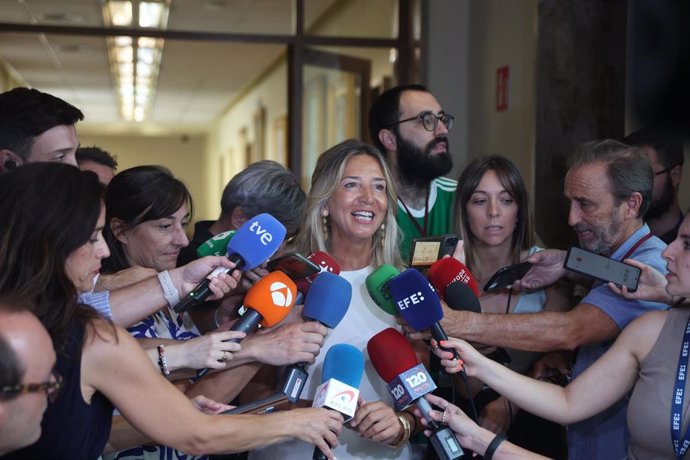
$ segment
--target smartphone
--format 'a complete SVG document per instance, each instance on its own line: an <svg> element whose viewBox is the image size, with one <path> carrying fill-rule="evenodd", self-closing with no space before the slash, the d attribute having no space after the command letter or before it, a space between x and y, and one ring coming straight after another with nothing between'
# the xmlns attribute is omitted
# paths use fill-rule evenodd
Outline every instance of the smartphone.
<svg viewBox="0 0 690 460"><path fill-rule="evenodd" d="M485 292L489 292L510 287L516 281L522 278L528 272L532 265L530 262L524 262L500 268L500 269L495 272L483 288Z"/></svg>
<svg viewBox="0 0 690 460"><path fill-rule="evenodd" d="M270 272L280 270L293 280L303 279L318 273L321 271L321 267L305 257L298 253L290 253L272 260L267 263L267 270Z"/></svg>
<svg viewBox="0 0 690 460"><path fill-rule="evenodd" d="M612 282L620 287L626 286L629 292L633 292L637 289L641 272L640 268L576 247L572 247L568 250L564 264L564 268L581 274L593 277L606 282Z"/></svg>
<svg viewBox="0 0 690 460"><path fill-rule="evenodd" d="M413 239L409 264L410 267L419 268L426 268L430 266L445 255L452 255L458 242L458 235L450 234Z"/></svg>

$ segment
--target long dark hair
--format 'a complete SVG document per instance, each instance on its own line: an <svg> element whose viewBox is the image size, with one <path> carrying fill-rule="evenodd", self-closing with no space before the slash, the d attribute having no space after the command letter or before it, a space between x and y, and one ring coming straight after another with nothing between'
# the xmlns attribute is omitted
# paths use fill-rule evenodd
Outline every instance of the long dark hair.
<svg viewBox="0 0 690 460"><path fill-rule="evenodd" d="M65 261L70 254L88 241L95 229L102 204L103 187L94 173L82 171L72 166L54 163L36 163L23 166L0 176L0 268L0 294L12 293L34 305L34 312L50 333L56 349L60 349L64 343L73 317L85 323L97 315L93 309L78 304L76 288L65 272Z"/></svg>
<svg viewBox="0 0 690 460"><path fill-rule="evenodd" d="M501 184L516 202L518 209L517 224L513 234L511 246L511 258L514 264L520 261L520 252L531 247L535 239L533 231L528 195L523 179L514 163L501 155L491 155L477 158L467 165L458 179L457 195L454 207L454 231L460 234L465 242L465 254L468 268L477 277L481 277L481 269L475 247L475 238L470 229L469 221L466 210L469 201L484 175L488 170L493 170L498 178Z"/></svg>
<svg viewBox="0 0 690 460"><path fill-rule="evenodd" d="M162 166L147 165L135 167L122 171L114 177L108 186L105 194L106 214L104 236L111 253L110 257L103 261L103 272L110 273L130 267L124 248L113 232L110 224L113 218L120 219L128 229L146 221L155 220L167 217L173 214L184 204L188 204L190 215L193 211L192 197L185 185L173 176L170 170Z"/></svg>

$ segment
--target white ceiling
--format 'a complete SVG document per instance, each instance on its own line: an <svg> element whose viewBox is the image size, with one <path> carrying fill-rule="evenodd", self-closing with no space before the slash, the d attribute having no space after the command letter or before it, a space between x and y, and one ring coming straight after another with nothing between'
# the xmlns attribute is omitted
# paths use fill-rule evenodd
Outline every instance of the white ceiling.
<svg viewBox="0 0 690 460"><path fill-rule="evenodd" d="M142 124L124 122L119 118L104 37L13 32L0 34L0 56L31 86L63 98L81 109L86 117L79 130L138 131L203 130L253 81L285 52L285 45L183 40L165 40L155 101L150 119ZM172 0L167 30L238 33L278 34L289 35L292 30L292 0ZM95 0L0 0L0 22L53 25L102 27L102 1ZM308 0L305 9L305 23L309 26L338 0Z"/></svg>

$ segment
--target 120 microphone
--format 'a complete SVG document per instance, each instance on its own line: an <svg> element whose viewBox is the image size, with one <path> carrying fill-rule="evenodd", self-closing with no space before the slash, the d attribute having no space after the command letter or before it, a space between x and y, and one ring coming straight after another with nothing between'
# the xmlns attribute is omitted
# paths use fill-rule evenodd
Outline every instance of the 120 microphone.
<svg viewBox="0 0 690 460"><path fill-rule="evenodd" d="M235 264L235 269L250 270L259 266L273 255L281 245L286 233L285 227L277 220L269 214L263 213L248 220L239 228L229 242L227 248L227 258ZM183 312L189 308L200 304L208 298L211 293L209 288L210 280L206 278L181 300L174 308L176 312ZM218 267L208 276L212 278L219 273L227 273L232 270L222 267Z"/></svg>
<svg viewBox="0 0 690 460"><path fill-rule="evenodd" d="M430 415L431 406L422 396L436 389L435 384L423 365L418 363L416 355L412 347L402 334L393 328L389 328L380 332L371 338L367 345L367 350L373 366L381 378L388 383L388 389L395 401L397 410L401 410L414 402L427 421L427 425L431 432L430 440L437 454L441 460L453 460L462 457L464 453L452 430L448 426L435 422Z"/></svg>

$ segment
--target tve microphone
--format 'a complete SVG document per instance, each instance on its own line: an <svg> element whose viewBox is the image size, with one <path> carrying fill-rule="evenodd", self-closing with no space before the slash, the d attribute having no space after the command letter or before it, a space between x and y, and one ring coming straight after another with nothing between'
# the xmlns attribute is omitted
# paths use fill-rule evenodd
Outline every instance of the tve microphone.
<svg viewBox="0 0 690 460"><path fill-rule="evenodd" d="M450 309L458 311L466 311L476 313L481 313L481 306L479 300L469 285L463 283L453 282L446 289L445 301Z"/></svg>
<svg viewBox="0 0 690 460"><path fill-rule="evenodd" d="M387 264L383 264L367 276L365 283L369 294L374 303L387 313L394 316L398 314L390 294L389 285L390 280L399 274L399 271L391 265Z"/></svg>
<svg viewBox="0 0 690 460"><path fill-rule="evenodd" d="M438 341L449 339L439 322L443 317L443 310L438 296L429 282L417 269L408 269L389 281L391 296L397 309L410 327L418 331L429 329L434 339ZM455 350L450 349L455 358L460 358Z"/></svg>
<svg viewBox="0 0 690 460"><path fill-rule="evenodd" d="M427 426L432 432L430 440L439 458L443 460L453 460L462 457L464 453L452 430L446 425L440 424L432 419L430 415L431 407L423 396L437 388L435 384L423 365L418 363L416 355L412 347L402 334L393 328L387 328L372 337L367 344L367 350L373 366L382 379L388 383L388 389L395 401L397 411L401 410L415 402L417 407L428 422Z"/></svg>
<svg viewBox="0 0 690 460"><path fill-rule="evenodd" d="M264 327L272 327L284 319L290 311L294 303L296 295L296 287L293 281L283 272L277 271L270 273L262 278L253 286L249 290L245 296L243 305L246 310L244 314L232 327L232 331L252 332L260 325ZM233 339L235 343L241 339Z"/></svg>
<svg viewBox="0 0 690 460"><path fill-rule="evenodd" d="M226 254L229 241L232 239L236 232L235 230L231 230L222 232L214 236L203 243L196 249L196 253L199 257L212 256L221 256Z"/></svg>
<svg viewBox="0 0 690 460"><path fill-rule="evenodd" d="M446 296L446 290L449 285L457 282L466 284L470 287L477 297L480 295L479 288L475 279L466 266L456 259L452 257L446 257L439 260L432 264L427 273L428 278L431 283L441 298L445 300Z"/></svg>
<svg viewBox="0 0 690 460"><path fill-rule="evenodd" d="M359 387L364 371L364 358L362 352L357 348L348 344L335 344L329 348L323 362L321 385L317 387L312 407L323 407L338 411L343 415L345 422L350 421L356 412L359 393ZM322 460L326 458L319 448L315 447L313 455L313 460Z"/></svg>
<svg viewBox="0 0 690 460"><path fill-rule="evenodd" d="M319 273L327 272L338 275L340 272L339 264L329 255L325 252L321 251L317 251L307 256L308 259L321 267L321 271ZM298 290L304 295L306 295L309 289L311 284L318 275L318 274L296 281Z"/></svg>
<svg viewBox="0 0 690 460"><path fill-rule="evenodd" d="M302 315L306 321L316 321L331 329L335 328L343 318L348 310L352 295L352 288L349 282L338 275L328 272L321 272L313 281L306 297ZM283 382L280 386L279 391L286 395L287 399L294 404L298 401L308 377L306 369L307 363L297 363L286 368L283 378Z"/></svg>
<svg viewBox="0 0 690 460"><path fill-rule="evenodd" d="M273 255L281 245L286 233L285 227L277 220L269 214L263 213L248 220L238 229L227 245L227 258L236 264L235 269L244 270L250 270L259 266ZM201 282L174 307L176 312L182 312L191 307L201 304L211 293L209 287L210 281L208 277ZM220 273L227 273L232 270L222 267L218 267L208 276L213 277Z"/></svg>

